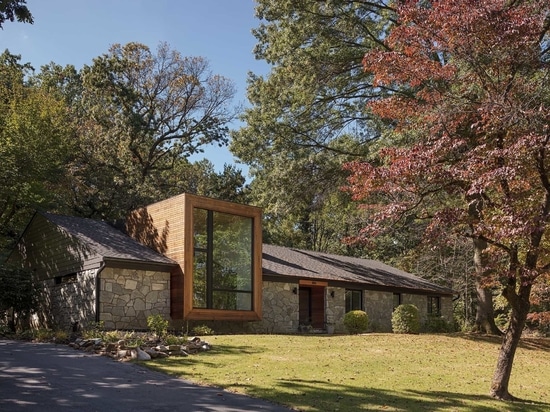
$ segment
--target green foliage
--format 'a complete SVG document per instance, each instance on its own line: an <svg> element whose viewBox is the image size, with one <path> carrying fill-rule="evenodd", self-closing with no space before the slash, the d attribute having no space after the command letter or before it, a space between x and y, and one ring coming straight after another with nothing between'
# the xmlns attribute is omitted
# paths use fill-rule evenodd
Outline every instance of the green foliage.
<svg viewBox="0 0 550 412"><path fill-rule="evenodd" d="M203 336L212 335L216 332L206 325L198 325L194 327L193 327L191 331L192 334L196 336Z"/></svg>
<svg viewBox="0 0 550 412"><path fill-rule="evenodd" d="M438 315L431 315L429 314L423 326L423 331L431 333L445 333L453 331L453 326L442 317Z"/></svg>
<svg viewBox="0 0 550 412"><path fill-rule="evenodd" d="M350 334L355 334L366 333L368 326L368 316L366 312L359 310L354 310L346 313L343 320L344 325Z"/></svg>
<svg viewBox="0 0 550 412"><path fill-rule="evenodd" d="M57 201L66 174L65 169L71 150L72 144L69 138L70 130L67 117L67 109L63 101L50 94L46 91L26 80L32 72L30 65L20 63L20 57L6 51L0 55L0 126L0 186L0 248L8 246L21 232L34 212L36 208L51 208Z"/></svg>
<svg viewBox="0 0 550 412"><path fill-rule="evenodd" d="M409 334L418 333L420 329L420 321L419 312L418 308L414 305L410 304L402 304L397 307L393 312L391 321L392 325L392 329L394 333L400 333Z"/></svg>
<svg viewBox="0 0 550 412"><path fill-rule="evenodd" d="M26 5L26 0L3 0L0 4L0 29L2 29L5 22L8 21L12 22L16 20L19 22L30 23L31 25L34 21L31 13Z"/></svg>
<svg viewBox="0 0 550 412"><path fill-rule="evenodd" d="M99 338L103 339L105 335L105 331L104 320L99 322L94 323L87 328L82 331L82 337L85 339L92 339Z"/></svg>
<svg viewBox="0 0 550 412"><path fill-rule="evenodd" d="M163 340L166 345L183 345L187 343L187 338L184 336L179 336L171 334L167 334L164 338Z"/></svg>
<svg viewBox="0 0 550 412"><path fill-rule="evenodd" d="M155 52L139 42L124 45L114 44L106 54L96 58L90 66L85 66L80 73L82 91L76 110L79 149L72 170L72 185L79 186L75 207L80 208L81 214L118 217L127 211L167 196L176 189L180 193L197 183L195 177L189 181L184 175L193 172L187 158L209 144L226 145L228 137L227 125L235 116L235 111L230 105L236 90L231 80L212 74L207 61L200 57L185 57L165 44L160 44ZM223 189L231 186L221 182ZM101 174L95 173L99 169L103 170Z"/></svg>
<svg viewBox="0 0 550 412"><path fill-rule="evenodd" d="M21 321L26 319L37 305L38 299L38 290L33 282L32 273L21 268L2 265L0 268L0 317L4 317L9 313L11 320L8 325L10 329L14 332L16 331L16 321Z"/></svg>
<svg viewBox="0 0 550 412"><path fill-rule="evenodd" d="M168 327L169 321L159 314L154 315L147 316L147 325L152 333L154 333L157 337L162 338L167 334Z"/></svg>
<svg viewBox="0 0 550 412"><path fill-rule="evenodd" d="M375 2L351 2L343 0L327 2L278 2L270 0L258 0L257 15L263 21L254 33L258 41L255 51L256 56L273 66L267 77L251 75L249 79L248 98L252 106L241 116L245 126L232 134L231 151L244 163L249 165L254 179L251 187L254 204L263 207L265 216L264 237L271 243L327 252L353 254L355 249L341 244L341 239L359 230L357 212L351 208L351 198L339 191L348 174L340 167L345 162L368 155L369 149L366 143L375 136L366 107L367 100L371 97L369 75L361 69L361 61L366 50L380 46L379 39L391 24L389 8Z"/></svg>

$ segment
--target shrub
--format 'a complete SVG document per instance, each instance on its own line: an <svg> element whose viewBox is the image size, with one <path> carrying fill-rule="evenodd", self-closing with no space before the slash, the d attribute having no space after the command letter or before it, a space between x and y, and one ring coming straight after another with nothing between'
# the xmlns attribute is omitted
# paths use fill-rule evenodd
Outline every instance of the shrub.
<svg viewBox="0 0 550 412"><path fill-rule="evenodd" d="M105 329L103 320L99 322L91 324L89 328L87 328L83 331L82 336L85 339L92 339L99 338L103 339L105 334Z"/></svg>
<svg viewBox="0 0 550 412"><path fill-rule="evenodd" d="M192 332L193 335L198 336L213 335L215 332L209 327L205 325L198 325L193 328L191 332Z"/></svg>
<svg viewBox="0 0 550 412"><path fill-rule="evenodd" d="M443 333L452 331L452 326L442 317L438 315L429 314L427 318L424 327L425 332L438 333Z"/></svg>
<svg viewBox="0 0 550 412"><path fill-rule="evenodd" d="M420 329L419 310L415 305L409 304L404 304L398 306L393 312L391 321L392 323L392 329L394 333L418 333Z"/></svg>
<svg viewBox="0 0 550 412"><path fill-rule="evenodd" d="M147 324L151 332L160 338L161 338L167 334L168 327L169 321L165 319L162 315L158 314L154 315L147 316Z"/></svg>
<svg viewBox="0 0 550 412"><path fill-rule="evenodd" d="M187 343L187 338L183 336L177 336L172 334L168 334L164 339L164 343L167 345L183 345Z"/></svg>
<svg viewBox="0 0 550 412"><path fill-rule="evenodd" d="M366 312L359 310L352 310L354 311L347 312L344 317L343 323L347 330L351 334L356 334L363 333L367 331L368 323L368 316Z"/></svg>

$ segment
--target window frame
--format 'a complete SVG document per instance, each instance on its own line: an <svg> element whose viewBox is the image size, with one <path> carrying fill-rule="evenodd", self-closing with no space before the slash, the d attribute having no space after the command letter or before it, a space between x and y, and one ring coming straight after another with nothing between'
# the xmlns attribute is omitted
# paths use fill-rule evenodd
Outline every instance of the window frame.
<svg viewBox="0 0 550 412"><path fill-rule="evenodd" d="M395 311L396 308L402 304L402 294L398 292L394 292L393 295L393 310ZM397 306L396 303L396 297L397 299Z"/></svg>
<svg viewBox="0 0 550 412"><path fill-rule="evenodd" d="M427 312L428 316L441 316L441 297L439 296L427 296ZM435 307L435 311L434 313L434 309Z"/></svg>
<svg viewBox="0 0 550 412"><path fill-rule="evenodd" d="M262 242L261 219L261 209L256 207L185 194L184 203L184 292L183 313L184 319L195 320L240 320L244 321L261 320L262 312ZM252 283L251 310L230 310L193 307L194 244L194 212L196 208L210 211L245 217L252 219L252 240L251 244L252 250Z"/></svg>
<svg viewBox="0 0 550 412"><path fill-rule="evenodd" d="M364 310L364 301L363 303L364 291L361 289L350 289L346 288L345 291L345 311L346 313L353 310ZM353 308L353 293L355 292L359 292L360 297L359 301L360 305L360 308L358 309ZM351 302L351 309L348 310L348 292L351 293L352 297Z"/></svg>

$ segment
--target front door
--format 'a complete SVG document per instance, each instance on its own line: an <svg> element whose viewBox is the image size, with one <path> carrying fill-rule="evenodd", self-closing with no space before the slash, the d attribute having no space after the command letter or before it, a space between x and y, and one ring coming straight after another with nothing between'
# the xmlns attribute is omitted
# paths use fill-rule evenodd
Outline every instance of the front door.
<svg viewBox="0 0 550 412"><path fill-rule="evenodd" d="M325 315L325 286L300 286L299 291L299 321L300 325L310 325L316 329L324 329Z"/></svg>

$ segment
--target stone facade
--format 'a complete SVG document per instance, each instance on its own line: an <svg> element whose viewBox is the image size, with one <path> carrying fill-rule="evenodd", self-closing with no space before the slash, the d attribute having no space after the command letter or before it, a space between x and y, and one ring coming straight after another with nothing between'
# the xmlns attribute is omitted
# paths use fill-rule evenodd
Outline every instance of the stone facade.
<svg viewBox="0 0 550 412"><path fill-rule="evenodd" d="M100 273L100 319L108 329L147 329L147 316L159 314L170 320L170 274L165 272L156 272L141 270L106 268Z"/></svg>
<svg viewBox="0 0 550 412"><path fill-rule="evenodd" d="M365 290L363 294L363 306L369 318L369 331L376 332L392 332L391 317L393 310L393 292Z"/></svg>
<svg viewBox="0 0 550 412"><path fill-rule="evenodd" d="M250 329L255 332L260 333L297 333L299 325L299 316L298 312L299 296L292 291L299 286L295 283L288 283L263 281L263 317L261 321L250 323Z"/></svg>
<svg viewBox="0 0 550 412"><path fill-rule="evenodd" d="M40 305L39 309L33 317L32 322L35 327L57 328L66 330L75 327L87 327L91 325L95 322L95 301L96 297L95 292L95 283L97 270L88 270L62 277L49 279L42 282Z"/></svg>

